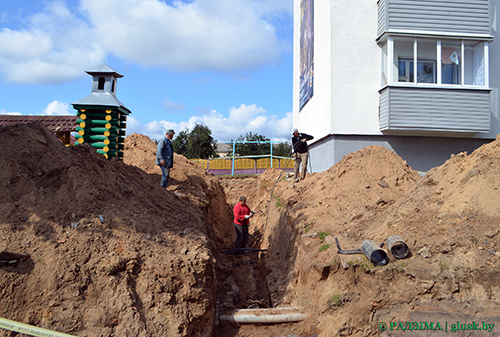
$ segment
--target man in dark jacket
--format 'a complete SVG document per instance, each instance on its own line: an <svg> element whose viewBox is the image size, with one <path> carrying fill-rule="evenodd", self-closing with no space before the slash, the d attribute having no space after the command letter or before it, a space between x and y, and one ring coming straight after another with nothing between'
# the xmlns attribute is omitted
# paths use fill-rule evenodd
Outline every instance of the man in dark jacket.
<svg viewBox="0 0 500 337"><path fill-rule="evenodd" d="M298 129L293 129L292 132L293 137L292 138L293 152L295 160L294 173L295 178L295 182L305 179L307 170L308 152L307 141L313 139L314 137L304 133L299 133ZM302 167L301 175L299 178L299 169L301 165Z"/></svg>
<svg viewBox="0 0 500 337"><path fill-rule="evenodd" d="M165 188L167 187L169 178L170 170L173 166L173 157L174 155L172 143L171 141L175 133L173 129L168 129L164 138L160 140L157 146L156 157L156 164L159 165L162 173L161 186Z"/></svg>

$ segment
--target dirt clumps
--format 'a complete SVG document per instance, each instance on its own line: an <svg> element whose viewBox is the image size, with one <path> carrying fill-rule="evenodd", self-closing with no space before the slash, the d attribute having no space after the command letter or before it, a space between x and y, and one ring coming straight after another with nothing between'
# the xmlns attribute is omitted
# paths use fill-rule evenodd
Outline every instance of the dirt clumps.
<svg viewBox="0 0 500 337"><path fill-rule="evenodd" d="M226 209L224 191L212 180L206 179L203 170L198 170L184 159L176 157L177 174L173 173L176 184L170 187L183 191L177 195L159 186L160 177L119 161L108 161L88 145L65 148L42 124L34 123L0 128L0 182L3 192L0 196L0 226L1 250L17 254L29 254L30 258L14 266L0 267L0 317L81 336L211 336L216 285L213 250L219 234L221 245L224 240L223 228L211 228L211 219Z"/></svg>
<svg viewBox="0 0 500 337"><path fill-rule="evenodd" d="M124 162L107 160L88 145L66 148L40 123L0 128L0 185L3 189L0 198L0 250L19 257L16 265L0 265L0 316L78 336L210 336L225 337L260 336L389 336L402 331L390 331L400 322L432 322L449 327L457 322L499 324L499 210L496 204L500 182L500 139L482 146L471 154L457 154L422 177L393 152L379 146L371 146L346 156L327 171L310 175L298 184L278 169L270 169L257 177L223 178L213 176L181 156L175 155L170 185L166 190L160 187L160 170L154 163L156 144L146 136L135 134L126 137ZM263 325L237 324L219 320L220 315L239 308L263 308L268 307L300 307L308 313L308 319L297 323ZM339 255L333 238L337 237L343 249L358 249L367 238L381 244L391 235L400 235L408 245L411 254L399 261L386 248L390 261L386 266L375 266L363 255ZM249 248L268 250L250 252L239 257L226 253L234 244L232 208L241 195L247 196L249 207L257 213L251 220ZM386 323L388 331L381 331L381 323Z"/></svg>
<svg viewBox="0 0 500 337"><path fill-rule="evenodd" d="M306 336L313 333L319 336L342 335L366 336L379 334L378 322L408 322L417 319L430 322L439 318L443 327L445 323L454 323L458 320L498 322L498 317L494 314L499 308L498 298L500 282L498 264L499 257L498 210L494 203L498 196L500 152L500 140L484 145L469 156L465 153L454 155L443 165L435 168L422 178L398 156L386 149L378 146L371 146L346 156L329 170L311 175L305 180L295 184L275 170L268 170L255 181L254 187L248 187L250 201L254 197L261 208L269 204L269 215L254 222L254 235L263 236L260 247L269 249L265 260L267 280L273 303L277 306L295 306L307 308L311 318L294 326L296 334ZM390 235L400 235L411 249L408 258L399 261L387 251L391 261L385 266L376 267L362 255L343 255L337 253L334 237L338 238L342 249L359 249L364 240L370 239L383 244ZM459 318L455 314L457 306L462 312Z"/></svg>

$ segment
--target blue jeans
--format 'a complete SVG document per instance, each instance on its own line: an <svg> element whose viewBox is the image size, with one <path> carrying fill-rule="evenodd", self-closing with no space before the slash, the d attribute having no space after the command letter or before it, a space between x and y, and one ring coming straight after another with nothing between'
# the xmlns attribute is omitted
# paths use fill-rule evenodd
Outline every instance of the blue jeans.
<svg viewBox="0 0 500 337"><path fill-rule="evenodd" d="M162 173L161 184L162 187L165 188L167 187L169 178L170 169L171 168L165 165L159 165Z"/></svg>

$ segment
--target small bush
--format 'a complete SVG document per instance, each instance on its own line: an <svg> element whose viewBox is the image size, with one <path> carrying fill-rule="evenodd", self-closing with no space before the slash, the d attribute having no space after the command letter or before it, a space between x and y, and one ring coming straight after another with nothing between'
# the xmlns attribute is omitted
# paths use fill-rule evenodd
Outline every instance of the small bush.
<svg viewBox="0 0 500 337"><path fill-rule="evenodd" d="M331 296L328 301L329 306L335 308L342 307L344 303L344 296L340 294L335 294Z"/></svg>

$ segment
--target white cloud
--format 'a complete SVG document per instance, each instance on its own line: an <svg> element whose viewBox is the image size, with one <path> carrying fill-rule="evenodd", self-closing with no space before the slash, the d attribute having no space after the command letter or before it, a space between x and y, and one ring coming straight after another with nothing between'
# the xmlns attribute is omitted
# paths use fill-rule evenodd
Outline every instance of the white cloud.
<svg viewBox="0 0 500 337"><path fill-rule="evenodd" d="M170 100L166 99L164 99L162 104L165 109L170 112L176 114L181 112L181 111L186 109L187 108L183 105L177 102L174 102Z"/></svg>
<svg viewBox="0 0 500 337"><path fill-rule="evenodd" d="M83 75L82 69L87 69L102 62L105 56L105 50L96 43L96 37L92 35L89 25L79 17L69 11L63 1L50 2L43 12L32 16L27 20L27 29L16 31L6 28L0 30L0 72L9 82L42 84L51 83L58 83L71 80Z"/></svg>
<svg viewBox="0 0 500 337"><path fill-rule="evenodd" d="M59 83L83 76L83 71L104 62L107 55L112 54L124 61L150 67L161 67L178 72L215 71L233 72L279 63L281 54L288 44L278 39L278 21L272 19L277 15L290 15L293 4L291 0L195 0L187 2L175 1L169 4L159 0L80 0L79 12L72 12L62 0L48 2L43 11L27 18L26 29L14 30L6 28L0 30L0 72L9 82L26 83Z"/></svg>
<svg viewBox="0 0 500 337"><path fill-rule="evenodd" d="M135 63L145 66L162 66L172 71L189 72L207 70L224 71L228 72L268 64L278 63L283 46L275 35L275 27L263 18L266 7L260 1L238 0L195 0L188 3L177 1L171 5L155 0L89 0L82 3L82 8L88 13L103 46L109 47L109 52Z"/></svg>
<svg viewBox="0 0 500 337"><path fill-rule="evenodd" d="M212 110L205 114L200 116L191 116L188 120L177 123L165 121L153 121L146 124L141 124L136 118L129 116L127 122L127 134L138 133L146 135L152 139L158 139L164 136L165 131L172 127L177 133L185 129L191 130L197 124L205 124L212 132L212 137L216 139L220 142L224 142L237 139L240 135L244 135L249 132L259 134L269 138L274 141L286 141L290 139L289 133L292 127L292 112L286 113L283 118L273 115L268 115L265 109L258 107L255 104L249 105L242 104L237 108L232 107L228 112L229 116L225 117L222 113Z"/></svg>
<svg viewBox="0 0 500 337"><path fill-rule="evenodd" d="M41 115L74 115L73 111L70 113L68 109L68 104L55 100L50 103L47 106L42 112Z"/></svg>
<svg viewBox="0 0 500 337"><path fill-rule="evenodd" d="M6 20L6 19L8 16L7 12L3 11L1 12L0 13L0 23L4 23Z"/></svg>
<svg viewBox="0 0 500 337"><path fill-rule="evenodd" d="M8 112L8 111L4 109L0 109L0 115L23 115L19 112Z"/></svg>

